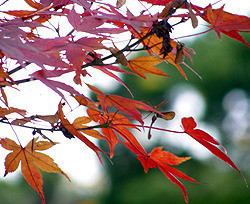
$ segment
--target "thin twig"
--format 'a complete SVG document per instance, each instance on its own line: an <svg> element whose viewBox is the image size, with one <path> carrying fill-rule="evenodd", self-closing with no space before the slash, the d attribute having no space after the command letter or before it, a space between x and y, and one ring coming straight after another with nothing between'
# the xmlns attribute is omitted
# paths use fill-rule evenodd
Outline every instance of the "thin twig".
<svg viewBox="0 0 250 204"><path fill-rule="evenodd" d="M32 63L28 62L26 62L22 65L20 65L7 73L10 75L13 74L18 71Z"/></svg>

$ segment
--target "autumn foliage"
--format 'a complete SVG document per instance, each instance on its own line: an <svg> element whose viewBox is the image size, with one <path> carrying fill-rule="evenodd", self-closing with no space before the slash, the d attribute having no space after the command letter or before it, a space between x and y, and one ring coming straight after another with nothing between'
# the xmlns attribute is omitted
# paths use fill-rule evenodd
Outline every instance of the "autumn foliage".
<svg viewBox="0 0 250 204"><path fill-rule="evenodd" d="M134 135L134 131L140 131L143 136L147 137L147 131L141 131L148 129L148 138L151 139L151 129L190 136L206 148L213 154L239 172L244 179L243 175L227 155L223 146L209 134L196 128L197 125L193 117L182 118L181 123L183 131L171 130L154 127L154 123L157 118L172 120L175 115L173 111L161 113L158 109L164 102L157 106L152 106L145 102L137 101L133 96L133 90L129 90L119 77L119 73L130 74L146 79L147 74L152 74L164 77L169 77L164 70L159 69L155 66L163 62L168 66L174 65L185 79L188 79L183 69L187 67L200 77L194 70L185 63L185 56L191 60L191 55L195 53L193 49L187 47L176 39L170 38L176 24L189 23L195 28L201 20L205 21L208 29L204 33L214 30L220 39L222 33L250 47L250 46L238 32L250 32L250 21L248 17L226 12L223 7L217 8L210 4L204 8L185 0L137 0L142 4L144 9L139 14L135 14L126 8L126 0L117 0L115 6L104 1L88 0L83 1L73 0L40 0L25 0L27 9L0 11L5 16L0 19L0 85L1 91L0 122L12 127L15 132L15 126L34 129L30 141L26 146L22 146L22 138L16 137L17 143L8 138L0 138L0 143L3 148L10 151L5 160L5 177L8 173L15 172L21 162L21 172L25 179L39 194L43 204L45 200L42 188L43 181L40 170L62 174L69 180L68 176L56 165L51 157L40 152L48 149L58 144L47 137L46 132L60 132L69 139L77 138L95 152L101 163L105 157L111 160L115 155L115 147L117 143L122 143L135 154L146 172L151 168L158 168L167 178L181 189L186 202L189 202L184 185L178 179L182 179L197 183L200 183L174 167L191 158L189 157L179 157L167 151L162 147L156 147L150 153L146 152ZM50 115L29 115L26 110L9 106L7 89L18 89L20 84L28 83L32 84L33 81L39 81L58 94L61 98L56 111ZM104 93L94 86L85 82L85 77L92 77L88 72L92 69L97 69L120 83L131 94L131 98ZM72 123L64 111L66 106L73 111L72 100L85 110L80 117L75 117ZM77 85L89 90L96 96L97 102L82 93L68 82L72 80ZM105 153L90 137L107 141L110 151ZM128 39L123 47L118 48L120 45L116 37L121 33L127 33ZM66 32L61 33L63 25L57 24L58 19L65 19L70 26ZM151 125L144 124L144 114L153 114ZM134 57L130 54L144 49L148 54L138 57ZM74 73L74 78L62 81L58 78L69 73ZM55 33L51 38L43 37L42 30L48 30ZM15 78L21 70L27 70L27 78ZM160 5L156 14L150 11L156 5ZM177 23L171 25L168 19L176 19ZM4 6L4 2L0 7Z"/></svg>

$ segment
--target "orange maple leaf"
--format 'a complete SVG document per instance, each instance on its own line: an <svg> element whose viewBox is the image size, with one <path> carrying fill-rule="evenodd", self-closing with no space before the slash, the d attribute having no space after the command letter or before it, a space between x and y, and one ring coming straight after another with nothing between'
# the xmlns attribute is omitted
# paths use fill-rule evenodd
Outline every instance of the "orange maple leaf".
<svg viewBox="0 0 250 204"><path fill-rule="evenodd" d="M43 182L41 173L38 167L42 170L48 172L59 173L65 176L69 180L70 180L68 176L63 172L53 160L52 158L42 153L37 151L42 151L50 148L55 144L45 141L41 141L37 142L38 137L29 142L24 148L20 145L16 144L13 140L6 138L0 140L2 147L8 150L13 151L6 156L5 163L5 177L9 173L16 171L21 161L21 165L22 173L24 177L28 184L32 186L39 194L43 203L45 203L45 199L42 188Z"/></svg>
<svg viewBox="0 0 250 204"><path fill-rule="evenodd" d="M164 55L162 52L163 43L163 39L156 36L158 35L154 34L143 40L143 44L149 48L151 48L147 51L152 55L152 51L153 52L158 56L164 60L170 63L175 66L185 79L187 79L187 78L183 70L180 65L175 63L175 59L176 57L173 52L177 50L176 49L177 44L175 41L171 40L171 43L170 43L173 48L174 49L170 52L164 57ZM139 40L140 39L150 31L147 29L143 29L142 32L141 36L138 36ZM187 55L190 59L190 56L188 52L184 49L184 55Z"/></svg>
<svg viewBox="0 0 250 204"><path fill-rule="evenodd" d="M147 73L154 74L156 75L170 77L164 73L164 72L153 66L158 64L163 61L165 61L164 60L158 57L152 56L140 56L142 57L137 57L128 61L128 67L140 76L145 79L146 79L146 76L141 72Z"/></svg>
<svg viewBox="0 0 250 204"><path fill-rule="evenodd" d="M80 131L80 132L95 138L100 139L104 139L104 136L100 134L97 130L91 129L87 129L90 127L85 125L85 124L91 122L92 120L91 118L84 116L82 117L80 117L76 118L72 124L76 129Z"/></svg>

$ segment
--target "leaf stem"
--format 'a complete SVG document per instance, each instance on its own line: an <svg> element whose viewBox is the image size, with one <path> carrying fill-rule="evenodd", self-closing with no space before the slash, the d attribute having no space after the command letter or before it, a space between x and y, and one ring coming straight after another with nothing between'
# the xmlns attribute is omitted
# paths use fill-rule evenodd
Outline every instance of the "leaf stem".
<svg viewBox="0 0 250 204"><path fill-rule="evenodd" d="M154 129L156 130L168 132L182 134L186 132L184 131L177 131L165 129L164 128L152 127L143 125L131 124L112 124L112 126L120 126L118 125L126 126L139 127L143 128Z"/></svg>
<svg viewBox="0 0 250 204"><path fill-rule="evenodd" d="M50 131L51 132L56 131L60 131L60 130L54 127L52 128L41 128L35 127L24 125L15 125L16 126L26 128L40 131L44 130L45 131ZM9 122L7 122L3 120L0 120L1 123L10 124L12 126L14 125L12 124L8 121Z"/></svg>
<svg viewBox="0 0 250 204"><path fill-rule="evenodd" d="M7 121L6 123L9 124L17 139L19 144L21 147L22 148L23 148L17 134L12 125L6 117Z"/></svg>
<svg viewBox="0 0 250 204"><path fill-rule="evenodd" d="M212 30L212 29L212 28L205 31L199 33L188 35L175 38L172 39L175 40L189 37L193 37L199 35L204 34Z"/></svg>

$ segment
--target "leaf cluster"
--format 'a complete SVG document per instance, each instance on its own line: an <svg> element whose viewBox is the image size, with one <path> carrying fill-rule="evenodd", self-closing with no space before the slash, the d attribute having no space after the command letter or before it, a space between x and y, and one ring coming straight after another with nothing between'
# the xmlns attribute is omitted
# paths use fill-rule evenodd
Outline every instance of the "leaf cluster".
<svg viewBox="0 0 250 204"><path fill-rule="evenodd" d="M190 19L192 25L195 29L199 24L198 17L204 20L207 24L208 30L200 34L214 30L220 39L222 33L245 44L250 46L238 32L250 32L250 22L248 17L229 13L225 11L223 6L215 10L211 4L204 8L190 3L186 0L137 0L140 4L148 3L143 8L140 14L136 15L123 5L127 4L125 0L117 0L116 7L103 1L88 0L84 1L70 0L57 1L45 0L38 2L34 0L24 0L32 10L18 10L2 11L6 16L0 20L0 85L1 91L0 122L8 125L21 127L33 129L33 138L24 148L17 133L18 144L9 138L1 138L0 143L3 148L10 151L5 160L5 175L16 170L21 162L22 173L27 182L38 192L43 203L45 203L42 187L43 182L40 170L62 174L69 180L68 176L55 164L52 158L40 152L48 149L57 144L45 135L45 131L60 132L69 139L77 138L95 152L102 164L100 154L104 154L110 161L115 154L114 150L118 142L123 144L136 155L146 173L151 168L159 168L167 178L181 189L186 202L189 202L184 185L177 179L179 178L197 183L194 179L174 168L191 157L179 157L159 147L155 148L148 154L138 141L133 132L149 129L148 138L151 138L151 129L179 134L186 134L201 144L216 156L238 171L244 179L244 176L227 155L222 145L206 132L196 128L196 123L193 117L182 118L183 131L170 130L153 126L155 120L159 118L167 121L174 119L174 111L161 112L157 109L167 101L157 106L152 106L146 103L130 98L104 93L94 86L86 83L85 78L90 76L90 70L96 69L119 82L133 97L132 93L119 77L119 73L134 75L146 79L147 74L169 77L165 72L155 66L161 63L171 64L178 69L182 76L187 79L182 66L189 68L200 77L194 70L185 63L185 56L191 60L191 54L195 54L194 50L187 47L176 39L171 39L171 34L175 25L185 23ZM19 84L30 83L35 80L39 81L59 95L61 99L55 112L50 115L28 115L26 110L9 106L7 88L18 89ZM86 111L71 123L63 109L66 105L71 108L71 99ZM97 101L92 100L66 81L59 81L60 77L73 72L72 80L77 85L88 89L96 95ZM99 140L105 140L109 146L109 152L105 152L89 139L90 136ZM123 47L119 48L115 36L127 32L129 37ZM65 19L72 29L62 36L60 20ZM128 55L141 50L147 51L148 55L128 59ZM144 124L143 112L153 115L150 127ZM19 79L14 78L22 70L27 70L27 78ZM53 31L54 37L44 37L41 30ZM162 9L155 13L151 13L151 8L158 4ZM168 19L180 19L176 24L171 25ZM16 67L9 66L9 61L16 62ZM47 128L41 127L40 123L47 123ZM175 14L176 10L180 10L181 14ZM222 147L224 151L219 150L216 146ZM56 19L60 19L56 28ZM34 138L34 134L39 136ZM79 8L83 11L78 12Z"/></svg>

